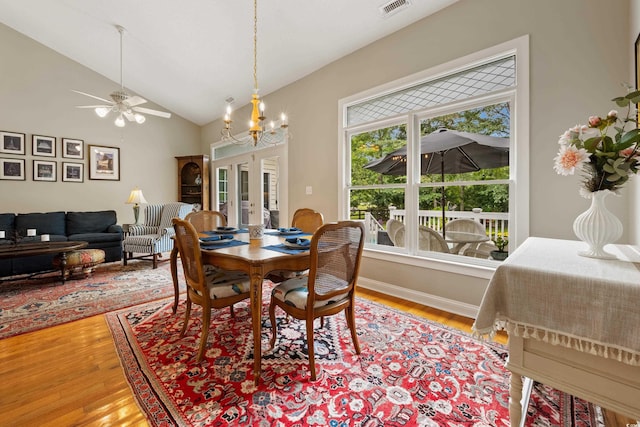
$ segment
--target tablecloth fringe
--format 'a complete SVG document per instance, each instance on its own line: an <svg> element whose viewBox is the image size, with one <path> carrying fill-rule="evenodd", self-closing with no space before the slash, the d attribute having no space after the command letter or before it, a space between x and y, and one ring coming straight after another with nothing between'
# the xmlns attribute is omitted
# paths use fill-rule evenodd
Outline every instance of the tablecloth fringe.
<svg viewBox="0 0 640 427"><path fill-rule="evenodd" d="M615 360L633 366L640 366L640 353L634 352L627 350L569 335L562 333L546 330L533 326L514 322L506 320L497 320L492 328L476 329L474 324L472 329L474 337L484 340L492 340L498 330L505 330L509 333L524 338L532 338L555 345L559 345L586 353L601 357Z"/></svg>
<svg viewBox="0 0 640 427"><path fill-rule="evenodd" d="M640 354L623 349L573 336L562 333L545 330L530 325L518 324L511 322L501 321L502 325L502 329L507 329L508 333L525 338L533 338L554 345L559 345L579 351L600 357L612 359L633 366L640 366Z"/></svg>

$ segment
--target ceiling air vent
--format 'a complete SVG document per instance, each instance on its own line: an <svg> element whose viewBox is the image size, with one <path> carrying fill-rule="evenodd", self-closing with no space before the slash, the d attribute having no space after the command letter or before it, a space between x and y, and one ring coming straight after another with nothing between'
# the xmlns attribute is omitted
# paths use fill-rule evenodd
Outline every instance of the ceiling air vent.
<svg viewBox="0 0 640 427"><path fill-rule="evenodd" d="M392 0L381 6L379 9L383 17L388 17L405 9L409 7L411 4L410 0Z"/></svg>

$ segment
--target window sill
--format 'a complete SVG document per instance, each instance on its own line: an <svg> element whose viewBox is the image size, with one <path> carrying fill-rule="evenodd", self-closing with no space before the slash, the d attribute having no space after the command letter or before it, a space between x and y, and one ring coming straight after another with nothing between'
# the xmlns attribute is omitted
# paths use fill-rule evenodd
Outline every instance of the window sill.
<svg viewBox="0 0 640 427"><path fill-rule="evenodd" d="M491 279L496 269L501 263L497 261L466 257L455 255L432 253L430 257L414 255L409 255L405 253L395 253L387 250L383 251L377 249L364 247L363 256L367 258L409 265L422 268L441 271L473 277L487 279ZM459 258L467 258L463 262L456 260Z"/></svg>

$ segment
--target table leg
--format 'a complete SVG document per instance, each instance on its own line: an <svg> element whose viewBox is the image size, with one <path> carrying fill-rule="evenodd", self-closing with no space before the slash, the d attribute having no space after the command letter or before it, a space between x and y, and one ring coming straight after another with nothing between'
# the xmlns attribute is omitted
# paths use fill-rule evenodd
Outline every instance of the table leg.
<svg viewBox="0 0 640 427"><path fill-rule="evenodd" d="M172 311L175 315L177 308L179 301L179 287L177 271L177 263L178 249L174 246L170 255L170 266L172 278L174 289L174 303L172 307Z"/></svg>
<svg viewBox="0 0 640 427"><path fill-rule="evenodd" d="M513 372L511 376L510 389L509 409L510 421L510 425L516 427L523 427L526 419L527 411L531 392L533 385L533 380L525 376L523 384L523 377Z"/></svg>
<svg viewBox="0 0 640 427"><path fill-rule="evenodd" d="M60 260L61 270L61 280L62 284L64 284L66 279L65 274L67 262L67 253L65 252L61 252L60 257L61 255L61 262Z"/></svg>
<svg viewBox="0 0 640 427"><path fill-rule="evenodd" d="M262 311L262 296L263 272L259 266L251 266L250 271L251 289L250 293L251 315L253 332L254 350L254 382L257 387L259 383L261 372L261 331L262 321L261 317Z"/></svg>

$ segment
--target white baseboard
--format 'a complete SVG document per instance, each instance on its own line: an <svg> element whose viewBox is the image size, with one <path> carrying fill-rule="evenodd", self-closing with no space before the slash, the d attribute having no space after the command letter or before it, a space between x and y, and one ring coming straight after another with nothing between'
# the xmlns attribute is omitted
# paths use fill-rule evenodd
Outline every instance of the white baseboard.
<svg viewBox="0 0 640 427"><path fill-rule="evenodd" d="M392 296L418 303L445 311L474 319L476 317L479 307L471 304L449 299L419 291L404 288L364 277L358 278L358 286Z"/></svg>

